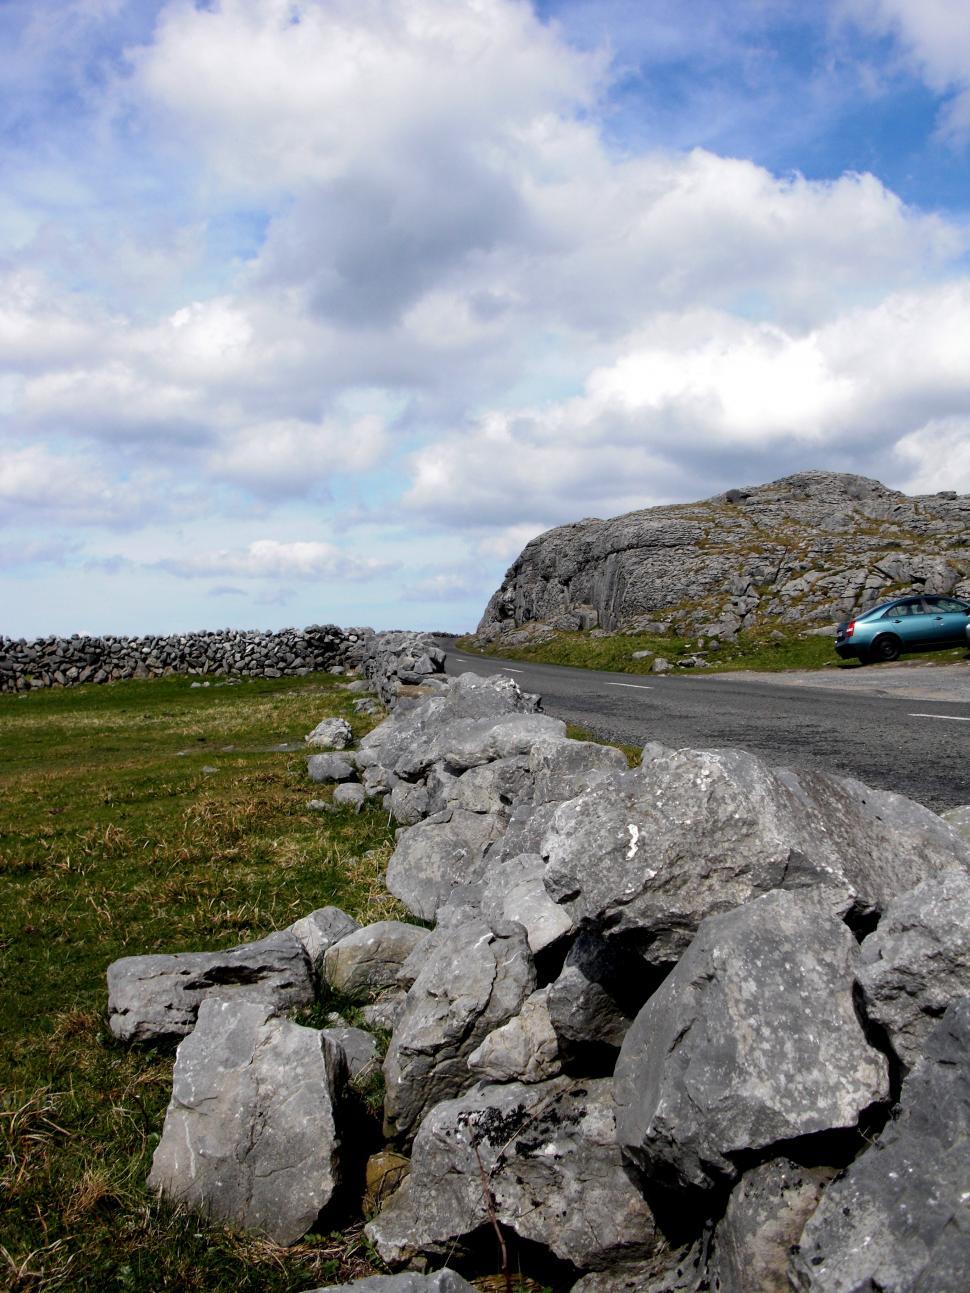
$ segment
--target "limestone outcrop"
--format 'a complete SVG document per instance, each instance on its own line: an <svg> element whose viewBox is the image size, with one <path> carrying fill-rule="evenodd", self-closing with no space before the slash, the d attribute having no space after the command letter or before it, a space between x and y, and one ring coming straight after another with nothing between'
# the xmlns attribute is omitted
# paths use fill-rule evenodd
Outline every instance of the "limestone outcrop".
<svg viewBox="0 0 970 1293"><path fill-rule="evenodd" d="M883 597L910 590L970 597L970 497L947 493L911 498L866 477L810 470L768 484L735 489L702 502L653 507L607 520L586 519L542 533L525 547L490 600L476 632L481 641L511 644L539 629L702 633L725 640L741 630L772 623L828 625Z"/></svg>

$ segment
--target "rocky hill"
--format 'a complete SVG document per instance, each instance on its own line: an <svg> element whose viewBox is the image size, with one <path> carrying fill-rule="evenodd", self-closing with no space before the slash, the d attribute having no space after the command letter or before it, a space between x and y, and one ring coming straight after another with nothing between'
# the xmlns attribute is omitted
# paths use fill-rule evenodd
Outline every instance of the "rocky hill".
<svg viewBox="0 0 970 1293"><path fill-rule="evenodd" d="M528 543L491 599L476 633L481 641L515 644L540 629L701 633L730 641L741 630L773 624L819 626L830 624L883 597L911 589L970 597L970 498L949 491L930 496L910 497L863 476L810 470L759 486L739 488L697 503L652 507L608 520L586 519L550 530Z"/></svg>

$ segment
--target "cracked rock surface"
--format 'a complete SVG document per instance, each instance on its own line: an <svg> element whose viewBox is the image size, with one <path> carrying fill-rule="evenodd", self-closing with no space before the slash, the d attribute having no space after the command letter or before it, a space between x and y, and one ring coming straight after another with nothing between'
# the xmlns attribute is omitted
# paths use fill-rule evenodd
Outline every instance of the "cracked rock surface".
<svg viewBox="0 0 970 1293"><path fill-rule="evenodd" d="M855 1127L864 1109L889 1097L888 1060L868 1043L854 1008L853 987L859 949L846 925L805 898L778 890L727 913L707 918L681 961L643 1008L623 1042L615 1073L618 1137L627 1155L646 1175L675 1187L708 1189L740 1176L738 1157L821 1132Z"/></svg>
<svg viewBox="0 0 970 1293"><path fill-rule="evenodd" d="M288 1246L303 1236L330 1201L338 1181L339 1138L334 1111L336 1096L346 1077L344 1055L321 1033L276 1017L270 1004L216 997L203 1003L195 1030L180 1044L175 1065L172 1096L148 1183L174 1202L185 1204L219 1220L267 1235L276 1242Z"/></svg>

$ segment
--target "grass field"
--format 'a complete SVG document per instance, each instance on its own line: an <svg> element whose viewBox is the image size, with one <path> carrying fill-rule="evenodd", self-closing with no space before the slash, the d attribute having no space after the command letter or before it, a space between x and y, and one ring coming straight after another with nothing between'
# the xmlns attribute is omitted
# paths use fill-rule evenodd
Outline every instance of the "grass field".
<svg viewBox="0 0 970 1293"><path fill-rule="evenodd" d="M680 658L693 654L699 643L681 638L643 634L620 634L598 637L588 632L557 632L547 638L527 646L510 647L499 641L482 650L476 647L474 637L459 638L455 645L460 649L503 658L635 674L650 674L655 656L662 656L675 665ZM802 637L795 631L766 630L762 632L740 634L735 642L723 644L705 655L711 669L720 672L746 670L778 672L788 670L833 668L857 669L866 667L856 661L844 662L835 654L831 637ZM927 662L944 662L967 658L966 648L906 655L903 659ZM633 658L635 652L648 652L641 660ZM687 675L695 670L677 669L678 675Z"/></svg>
<svg viewBox="0 0 970 1293"><path fill-rule="evenodd" d="M317 789L307 782L303 754L269 748L299 740L321 717L344 714L360 737L375 720L353 717L338 679L318 676L192 688L187 677L0 696L0 962L4 988L0 1022L0 1287L15 1291L189 1290L282 1293L353 1278L376 1269L357 1223L285 1250L172 1211L145 1192L144 1184L170 1092L173 1049L130 1048L115 1042L105 1025L105 966L119 956L155 951L216 949L262 936L325 904L336 903L363 921L405 914L384 891L382 879L392 839L387 814L375 803L359 815L314 813L305 806Z"/></svg>

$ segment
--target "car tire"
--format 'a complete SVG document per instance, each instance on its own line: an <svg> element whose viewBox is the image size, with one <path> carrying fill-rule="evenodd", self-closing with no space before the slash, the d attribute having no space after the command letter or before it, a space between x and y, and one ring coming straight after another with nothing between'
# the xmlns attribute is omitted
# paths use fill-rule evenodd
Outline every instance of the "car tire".
<svg viewBox="0 0 970 1293"><path fill-rule="evenodd" d="M869 649L868 660L879 662L890 662L898 659L901 653L902 645L900 639L893 634L886 633L876 638Z"/></svg>

